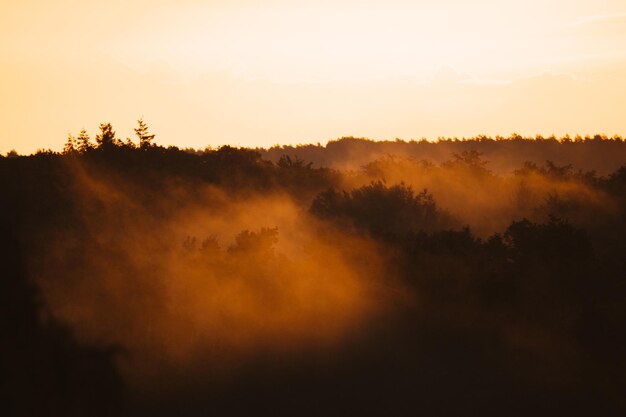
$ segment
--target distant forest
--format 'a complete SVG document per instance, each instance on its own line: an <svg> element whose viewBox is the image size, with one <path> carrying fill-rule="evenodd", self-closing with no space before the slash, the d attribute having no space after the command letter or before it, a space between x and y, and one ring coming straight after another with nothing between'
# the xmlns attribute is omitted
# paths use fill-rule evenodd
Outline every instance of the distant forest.
<svg viewBox="0 0 626 417"><path fill-rule="evenodd" d="M225 146L204 151L157 146L147 125L140 119L134 140L119 140L111 124L102 124L94 139L84 130L68 139L63 152L41 151L27 157L11 153L0 158L1 356L1 414L8 416L240 416L249 415L498 416L624 416L626 410L626 143L621 137L525 138L520 137L404 142L343 138L326 144L253 149Z"/></svg>
<svg viewBox="0 0 626 417"><path fill-rule="evenodd" d="M359 169L362 165L387 155L391 155L439 163L445 162L454 154L460 154L467 151L476 151L481 153L492 171L501 174L509 174L527 161L542 165L547 160L559 165L572 165L584 171L595 171L603 176L617 170L624 162L625 152L624 139L619 136L607 137L607 135L550 137L537 136L530 139L513 133L510 137L495 137L479 136L467 139L449 138L440 138L436 141L420 140L404 141L399 139L395 141L375 141L350 137L346 137L331 141L325 146L317 145L277 146L267 149L258 149L263 158L276 162L284 155L301 158L316 165L344 169Z"/></svg>

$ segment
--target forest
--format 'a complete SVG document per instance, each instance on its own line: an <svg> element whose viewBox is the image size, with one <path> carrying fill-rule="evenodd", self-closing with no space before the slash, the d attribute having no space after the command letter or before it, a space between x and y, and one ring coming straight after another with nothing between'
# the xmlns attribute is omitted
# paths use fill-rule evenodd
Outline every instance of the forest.
<svg viewBox="0 0 626 417"><path fill-rule="evenodd" d="M2 407L6 416L306 416L362 415L383 416L554 416L624 416L626 411L626 143L621 137L509 137L380 142L346 137L324 145L278 146L267 149L222 147L197 150L158 146L147 125L140 119L134 140L118 138L111 124L103 123L93 139L85 130L68 138L63 152L42 151L26 156L10 153L0 158L0 207Z"/></svg>

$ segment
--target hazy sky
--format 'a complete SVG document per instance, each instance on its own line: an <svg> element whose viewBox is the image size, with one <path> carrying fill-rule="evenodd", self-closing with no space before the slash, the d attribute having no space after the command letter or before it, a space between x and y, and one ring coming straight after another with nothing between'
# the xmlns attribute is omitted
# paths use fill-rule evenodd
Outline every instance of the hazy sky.
<svg viewBox="0 0 626 417"><path fill-rule="evenodd" d="M135 120L142 116L157 135L157 143L201 148L223 144L265 146L280 143L323 142L346 134L380 139L517 133L526 134L602 133L626 135L626 0L526 1L487 0L363 1L251 1L142 0L108 1L0 0L0 151L31 152L38 148L61 149L68 133L76 133L83 127L94 135L100 122L111 122L121 137L131 136Z"/></svg>

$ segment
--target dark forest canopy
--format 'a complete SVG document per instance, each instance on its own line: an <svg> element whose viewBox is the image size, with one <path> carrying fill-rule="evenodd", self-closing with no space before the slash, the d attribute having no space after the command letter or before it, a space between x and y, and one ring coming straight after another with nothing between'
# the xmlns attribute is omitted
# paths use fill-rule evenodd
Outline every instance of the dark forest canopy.
<svg viewBox="0 0 626 417"><path fill-rule="evenodd" d="M85 131L69 138L64 151L0 157L0 239L3 270L0 292L4 416L259 415L466 415L625 415L626 382L626 144L621 138L525 139L519 137L429 142L375 142L347 137L324 146L277 147L266 150L229 147L196 151L157 146L147 125L141 120L134 141L118 139L111 124L103 124L93 141Z"/></svg>
<svg viewBox="0 0 626 417"><path fill-rule="evenodd" d="M542 163L549 159L558 164L572 164L580 169L607 174L618 168L626 158L626 143L621 136L608 137L604 135L565 137L525 137L513 134L508 137L494 137L480 136L469 138L440 138L434 142L424 139L417 141L413 140L377 141L360 138L347 137L330 141L325 146L319 145L275 146L268 149L258 149L264 158L275 161L283 155L296 156L320 166L334 167L344 169L357 169L362 165L387 155L394 155L440 163L450 158L452 154L473 150L481 152L490 163L490 168L496 172L504 174L509 173L515 167L527 162Z"/></svg>
<svg viewBox="0 0 626 417"><path fill-rule="evenodd" d="M474 150L482 153L485 159L490 162L490 169L498 173L505 174L511 173L512 169L526 162L541 164L548 160L560 165L572 164L578 169L597 172L603 175L608 174L620 167L626 158L626 141L619 135L608 136L604 134L565 136L561 137L537 135L533 137L525 137L514 133L508 136L497 136L493 137L482 135L466 138L447 138L441 137L434 140L371 140L366 138L344 137L330 141L325 145L316 144L292 145L276 145L270 148L256 148L263 158L275 162L284 156L305 161L319 167L329 167L343 169L358 169L363 165L384 156L392 155L440 163L446 161L454 154ZM102 136L107 147L107 135L112 135L110 142L118 146L146 149L154 145L155 135L150 133L147 125L141 118L135 131L136 137L134 141L128 138L124 141L115 137L115 133L109 123L105 123L100 126L100 132L95 138L95 143L91 143L87 132L83 128L77 137L70 134L64 148L64 152L83 151L100 144ZM206 150L183 149L187 152L199 154L211 150L209 146ZM7 156L18 156L12 150ZM40 153L53 151L39 150Z"/></svg>

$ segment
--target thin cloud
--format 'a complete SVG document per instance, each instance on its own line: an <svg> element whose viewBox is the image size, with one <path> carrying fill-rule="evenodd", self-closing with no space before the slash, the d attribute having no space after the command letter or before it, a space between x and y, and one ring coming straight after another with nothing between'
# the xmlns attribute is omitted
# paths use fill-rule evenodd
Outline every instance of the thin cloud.
<svg viewBox="0 0 626 417"><path fill-rule="evenodd" d="M463 84L475 85L486 86L498 86L509 85L513 83L513 80L501 79L492 79L472 78L470 79L466 79L458 81L458 83Z"/></svg>
<svg viewBox="0 0 626 417"><path fill-rule="evenodd" d="M621 13L604 14L587 16L583 18L570 22L566 27L577 27L584 26L601 22L612 21L626 19L626 12Z"/></svg>

